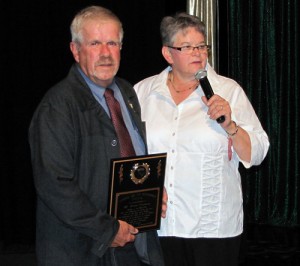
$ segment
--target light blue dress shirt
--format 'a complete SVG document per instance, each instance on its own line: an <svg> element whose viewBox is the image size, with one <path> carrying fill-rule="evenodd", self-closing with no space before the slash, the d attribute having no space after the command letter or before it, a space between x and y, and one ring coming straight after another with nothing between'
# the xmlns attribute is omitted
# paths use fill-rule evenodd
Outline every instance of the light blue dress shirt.
<svg viewBox="0 0 300 266"><path fill-rule="evenodd" d="M114 96L118 101L120 104L121 109L124 121L131 138L136 154L137 155L144 155L145 153L145 145L140 134L139 133L137 128L133 121L127 108L121 93L114 79L112 83L112 84L108 87L114 91ZM78 69L84 79L91 90L95 98L104 109L110 118L110 116L109 109L107 105L106 101L104 97L104 93L106 88L104 88L96 84L87 77L80 68L78 65Z"/></svg>

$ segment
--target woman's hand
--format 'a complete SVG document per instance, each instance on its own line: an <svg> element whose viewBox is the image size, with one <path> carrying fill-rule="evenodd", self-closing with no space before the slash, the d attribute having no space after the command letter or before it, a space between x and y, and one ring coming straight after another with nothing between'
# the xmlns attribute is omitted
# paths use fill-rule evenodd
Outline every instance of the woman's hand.
<svg viewBox="0 0 300 266"><path fill-rule="evenodd" d="M202 96L202 100L208 107L208 111L207 113L211 119L215 120L224 114L225 118L225 121L219 125L227 132L229 138L232 140L232 144L235 151L238 155L240 159L249 162L251 161L251 143L249 135L247 131L237 125L231 118L231 112L232 114L231 108L228 102L217 94L214 94L209 100L204 96Z"/></svg>
<svg viewBox="0 0 300 266"><path fill-rule="evenodd" d="M231 108L228 102L217 94L214 94L208 101L205 96L201 96L204 103L208 106L208 111L207 113L211 119L215 120L222 116L225 116L225 120L224 122L220 124L223 129L227 131L228 127L230 127L231 123Z"/></svg>

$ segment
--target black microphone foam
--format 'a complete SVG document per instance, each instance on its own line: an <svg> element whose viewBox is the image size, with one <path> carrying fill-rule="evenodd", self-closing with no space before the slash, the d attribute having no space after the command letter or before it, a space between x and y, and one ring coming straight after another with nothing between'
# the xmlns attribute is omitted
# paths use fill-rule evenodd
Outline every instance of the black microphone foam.
<svg viewBox="0 0 300 266"><path fill-rule="evenodd" d="M207 71L203 69L200 69L200 70L196 72L195 77L199 82L205 95L208 100L214 95L214 93L207 77ZM219 123L223 123L225 120L225 116L223 115L218 118L215 120Z"/></svg>

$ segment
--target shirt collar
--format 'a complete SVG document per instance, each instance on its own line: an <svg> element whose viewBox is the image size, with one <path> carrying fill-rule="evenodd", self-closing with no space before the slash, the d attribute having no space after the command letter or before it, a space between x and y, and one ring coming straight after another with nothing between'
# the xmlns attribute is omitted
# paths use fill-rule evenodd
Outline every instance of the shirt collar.
<svg viewBox="0 0 300 266"><path fill-rule="evenodd" d="M104 93L106 88L100 86L92 81L82 70L78 64L77 63L77 68L79 72L82 76L93 93L94 94L98 94L96 95L102 99L104 97ZM108 87L115 91L117 89L117 85L115 81L115 79L114 78L112 82Z"/></svg>

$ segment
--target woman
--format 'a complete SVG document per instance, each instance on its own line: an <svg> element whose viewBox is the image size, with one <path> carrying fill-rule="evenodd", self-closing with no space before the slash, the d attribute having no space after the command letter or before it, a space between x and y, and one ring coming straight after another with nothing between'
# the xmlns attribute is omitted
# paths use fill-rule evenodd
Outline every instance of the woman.
<svg viewBox="0 0 300 266"><path fill-rule="evenodd" d="M142 118L146 123L148 145L150 153L168 152L168 158L165 184L168 194L168 209L166 219L162 220L161 227L159 234L165 257L166 265L231 265L238 265L239 248L243 225L242 193L240 175L238 171L239 161L247 168L260 164L265 157L269 146L268 137L262 127L247 97L242 89L235 81L218 75L207 62L209 47L206 43L205 25L196 17L181 12L173 17L164 17L161 23L162 53L169 66L159 74L148 78L135 85L142 109ZM207 77L215 93L208 101L205 96L195 75L201 69L207 70ZM225 116L225 121L220 124L215 121L221 116Z"/></svg>

